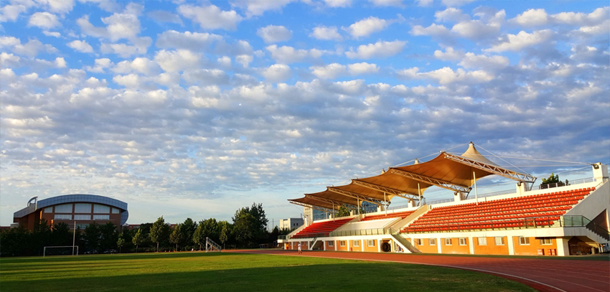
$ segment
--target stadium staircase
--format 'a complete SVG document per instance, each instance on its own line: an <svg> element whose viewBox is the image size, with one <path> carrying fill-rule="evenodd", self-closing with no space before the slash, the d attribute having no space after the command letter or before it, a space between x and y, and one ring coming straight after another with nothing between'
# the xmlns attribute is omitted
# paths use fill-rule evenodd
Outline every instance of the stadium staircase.
<svg viewBox="0 0 610 292"><path fill-rule="evenodd" d="M402 248L405 253L421 253L418 249L413 246L410 242L401 236L397 234L392 234L392 236L396 243Z"/></svg>
<svg viewBox="0 0 610 292"><path fill-rule="evenodd" d="M339 219L331 220L320 222L313 223L304 228L297 233L291 236L291 238L308 238L325 237L329 236L329 233L350 221L355 218L347 218L345 219Z"/></svg>
<svg viewBox="0 0 610 292"><path fill-rule="evenodd" d="M576 205L594 190L594 186L588 188L554 192L481 202L434 208L400 231L404 233L416 233L439 232L518 228L547 227L553 226L558 219Z"/></svg>

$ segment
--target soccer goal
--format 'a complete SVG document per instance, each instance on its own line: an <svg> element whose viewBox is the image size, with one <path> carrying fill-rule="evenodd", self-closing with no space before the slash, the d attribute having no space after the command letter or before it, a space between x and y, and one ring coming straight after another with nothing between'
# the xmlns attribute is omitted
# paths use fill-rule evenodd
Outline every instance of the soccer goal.
<svg viewBox="0 0 610 292"><path fill-rule="evenodd" d="M79 246L44 246L43 253L43 257L47 256L47 255L51 256L52 255L78 255L79 251Z"/></svg>

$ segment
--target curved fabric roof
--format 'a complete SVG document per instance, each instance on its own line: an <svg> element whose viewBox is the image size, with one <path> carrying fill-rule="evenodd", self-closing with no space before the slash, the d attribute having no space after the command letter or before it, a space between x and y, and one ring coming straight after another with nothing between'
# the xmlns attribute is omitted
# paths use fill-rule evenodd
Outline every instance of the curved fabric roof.
<svg viewBox="0 0 610 292"><path fill-rule="evenodd" d="M398 167L391 167L388 171L376 176L352 180L351 184L334 187L328 187L326 191L307 195L305 197L314 196L355 206L363 200L377 204L390 201L393 197L397 196L416 201L430 186L437 186L457 192L468 193L477 180L490 175L498 175L522 182L533 182L535 177L498 166L478 152L471 141L467 150L460 156L445 152L441 152L438 156L427 162ZM326 208L327 204L317 203L322 200L311 199L303 200L299 199L301 203Z"/></svg>
<svg viewBox="0 0 610 292"><path fill-rule="evenodd" d="M14 213L14 218L20 218L28 215L37 210L50 206L67 203L75 203L79 202L103 204L120 209L123 211L121 215L121 225L125 224L129 215L126 202L103 196L86 194L72 194L70 195L63 195L49 198L38 201L34 204L31 205Z"/></svg>

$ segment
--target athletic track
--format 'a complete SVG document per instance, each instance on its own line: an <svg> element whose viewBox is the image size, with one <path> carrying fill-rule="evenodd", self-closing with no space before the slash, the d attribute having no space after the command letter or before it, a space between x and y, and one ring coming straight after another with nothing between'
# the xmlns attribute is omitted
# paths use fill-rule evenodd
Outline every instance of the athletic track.
<svg viewBox="0 0 610 292"><path fill-rule="evenodd" d="M433 255L421 255L378 253L370 253L315 251L304 251L302 255L298 255L296 251L270 250L241 250L235 251L231 250L226 252L250 253L295 256L316 257L376 261L441 266L482 272L496 275L525 284L540 291L547 292L567 291L574 292L601 291L610 292L610 261L584 260L541 259L486 257L480 257Z"/></svg>

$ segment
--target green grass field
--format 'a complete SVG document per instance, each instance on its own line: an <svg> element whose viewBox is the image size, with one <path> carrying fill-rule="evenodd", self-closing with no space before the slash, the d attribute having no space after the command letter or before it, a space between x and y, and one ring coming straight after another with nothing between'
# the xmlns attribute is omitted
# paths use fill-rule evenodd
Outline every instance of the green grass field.
<svg viewBox="0 0 610 292"><path fill-rule="evenodd" d="M379 263L360 261L303 257L248 254L214 253L163 253L151 254L96 255L72 257L68 256L19 258L0 258L0 291L212 291L376 291L380 290L399 291L536 291L524 285L488 274L438 267L391 263Z"/></svg>

